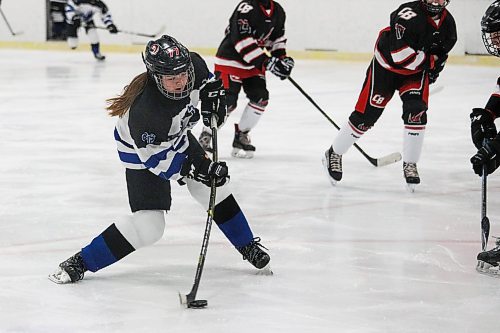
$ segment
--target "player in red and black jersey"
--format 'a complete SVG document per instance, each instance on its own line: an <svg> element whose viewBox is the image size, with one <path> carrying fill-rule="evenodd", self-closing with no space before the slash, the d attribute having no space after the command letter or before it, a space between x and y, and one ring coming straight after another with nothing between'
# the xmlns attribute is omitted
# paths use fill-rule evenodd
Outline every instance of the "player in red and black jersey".
<svg viewBox="0 0 500 333"><path fill-rule="evenodd" d="M242 87L249 101L242 114L239 124L235 124L235 132L232 155L236 157L252 158L255 148L250 142L249 131L255 127L267 107L269 95L266 85L265 71L269 71L280 78L285 79L289 76L294 65L294 60L286 55L285 23L286 15L280 4L272 0L244 0L239 3L229 20L229 24L225 32L225 36L218 49L215 62L215 74L221 78L226 89L228 112L232 112L237 106L238 96ZM199 140L205 150L210 151L211 134L209 129L204 128Z"/></svg>
<svg viewBox="0 0 500 333"><path fill-rule="evenodd" d="M420 181L416 165L420 157L427 120L426 114L428 107L429 85L435 82L443 69L449 53L457 41L456 25L452 16L446 7L451 0L419 0L402 4L399 8L390 14L390 26L381 31L375 46L374 57L366 73L365 81L354 111L349 118L348 123L341 128L331 147L326 151L323 162L332 183L339 181L342 177L342 155L368 130L374 125L397 90L403 103L404 140L403 157L403 172L408 187L411 192Z"/></svg>

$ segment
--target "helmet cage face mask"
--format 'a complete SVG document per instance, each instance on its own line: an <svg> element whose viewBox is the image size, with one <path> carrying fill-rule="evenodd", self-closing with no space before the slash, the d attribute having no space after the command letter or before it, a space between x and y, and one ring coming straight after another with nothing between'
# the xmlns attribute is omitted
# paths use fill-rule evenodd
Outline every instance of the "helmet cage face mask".
<svg viewBox="0 0 500 333"><path fill-rule="evenodd" d="M188 79L182 91L170 91L165 88L162 82L163 76L167 76L178 75L186 71L175 74L164 74L152 73L152 75L160 92L166 97L173 100L179 100L188 97L192 91L194 87L195 78L194 71L194 67L192 63L188 65L187 74Z"/></svg>
<svg viewBox="0 0 500 333"><path fill-rule="evenodd" d="M428 1L429 0L422 0L422 3L429 14L433 16L436 15L440 14L449 3L452 0L445 0L443 4L444 5L435 4L431 2L430 4Z"/></svg>
<svg viewBox="0 0 500 333"><path fill-rule="evenodd" d="M481 21L481 25L482 37L485 47L490 54L495 56L500 57L500 1L498 0L491 4L486 11Z"/></svg>
<svg viewBox="0 0 500 333"><path fill-rule="evenodd" d="M155 80L158 90L166 97L173 100L179 100L189 96L194 87L195 79L194 67L192 63L188 49L172 37L164 35L157 40L151 41L147 44L143 59L149 74ZM187 82L181 91L172 91L165 88L162 82L163 76L175 76L183 73L187 73Z"/></svg>

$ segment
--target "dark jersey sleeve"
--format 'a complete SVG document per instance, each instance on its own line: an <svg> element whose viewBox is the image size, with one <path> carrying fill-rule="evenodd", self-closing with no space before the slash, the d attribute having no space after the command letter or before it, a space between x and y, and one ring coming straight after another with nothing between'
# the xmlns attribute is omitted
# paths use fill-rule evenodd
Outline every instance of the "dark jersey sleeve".
<svg viewBox="0 0 500 333"><path fill-rule="evenodd" d="M275 9L277 17L277 23L274 30L270 37L271 44L269 48L272 56L277 57L281 57L286 55L286 42L287 40L285 36L285 27L286 15L284 10L279 4L275 2Z"/></svg>
<svg viewBox="0 0 500 333"><path fill-rule="evenodd" d="M96 6L99 7L103 15L104 15L108 13L108 8L106 4L102 1L98 0L97 2L96 0Z"/></svg>
<svg viewBox="0 0 500 333"><path fill-rule="evenodd" d="M240 54L244 61L251 64L257 68L261 69L264 62L267 58L263 50L259 45L257 39L253 36L254 25L257 24L259 8L256 8L252 3L243 1L236 8L230 20L230 24L229 29L230 39L233 44L236 51Z"/></svg>
<svg viewBox="0 0 500 333"><path fill-rule="evenodd" d="M485 108L494 114L496 118L500 117L500 76L497 81L497 85L496 90L490 97L487 103Z"/></svg>

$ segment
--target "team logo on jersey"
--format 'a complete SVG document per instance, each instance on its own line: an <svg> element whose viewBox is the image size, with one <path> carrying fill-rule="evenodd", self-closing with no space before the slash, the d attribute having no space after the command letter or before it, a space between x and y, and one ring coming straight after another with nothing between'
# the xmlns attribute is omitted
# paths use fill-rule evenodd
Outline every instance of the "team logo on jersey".
<svg viewBox="0 0 500 333"><path fill-rule="evenodd" d="M245 2L243 2L238 6L237 11L238 11L244 14L250 12L253 8L254 7Z"/></svg>
<svg viewBox="0 0 500 333"><path fill-rule="evenodd" d="M155 55L159 52L160 46L157 44L152 44L150 48L150 51L151 55Z"/></svg>
<svg viewBox="0 0 500 333"><path fill-rule="evenodd" d="M141 136L142 141L148 144L150 144L154 143L156 136L156 135L152 133L144 132Z"/></svg>
<svg viewBox="0 0 500 333"><path fill-rule="evenodd" d="M398 40L402 39L405 31L407 29L404 26L398 23L395 24L395 29L396 37Z"/></svg>
<svg viewBox="0 0 500 333"><path fill-rule="evenodd" d="M425 111L422 111L414 115L410 114L409 113L408 120L408 124L421 124L422 122L422 118L425 113Z"/></svg>
<svg viewBox="0 0 500 333"><path fill-rule="evenodd" d="M372 102L378 105L382 105L384 103L385 99L386 98L378 94L377 94L372 97Z"/></svg>
<svg viewBox="0 0 500 333"><path fill-rule="evenodd" d="M238 19L238 24L240 33L246 33L250 34L252 33L252 29L250 25L249 24L247 19Z"/></svg>

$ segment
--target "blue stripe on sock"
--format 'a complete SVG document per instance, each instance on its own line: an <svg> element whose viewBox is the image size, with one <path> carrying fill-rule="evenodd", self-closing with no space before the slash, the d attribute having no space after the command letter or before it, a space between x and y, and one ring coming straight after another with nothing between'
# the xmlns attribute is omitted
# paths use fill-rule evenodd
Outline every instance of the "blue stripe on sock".
<svg viewBox="0 0 500 333"><path fill-rule="evenodd" d="M246 245L250 243L253 238L252 232L244 215L241 209L234 217L218 226L232 244L236 247L241 247Z"/></svg>
<svg viewBox="0 0 500 333"><path fill-rule="evenodd" d="M116 262L117 260L113 255L110 250L105 241L102 235L100 235L93 239L91 243L82 249L81 254L87 269L93 272L95 272L99 270Z"/></svg>

